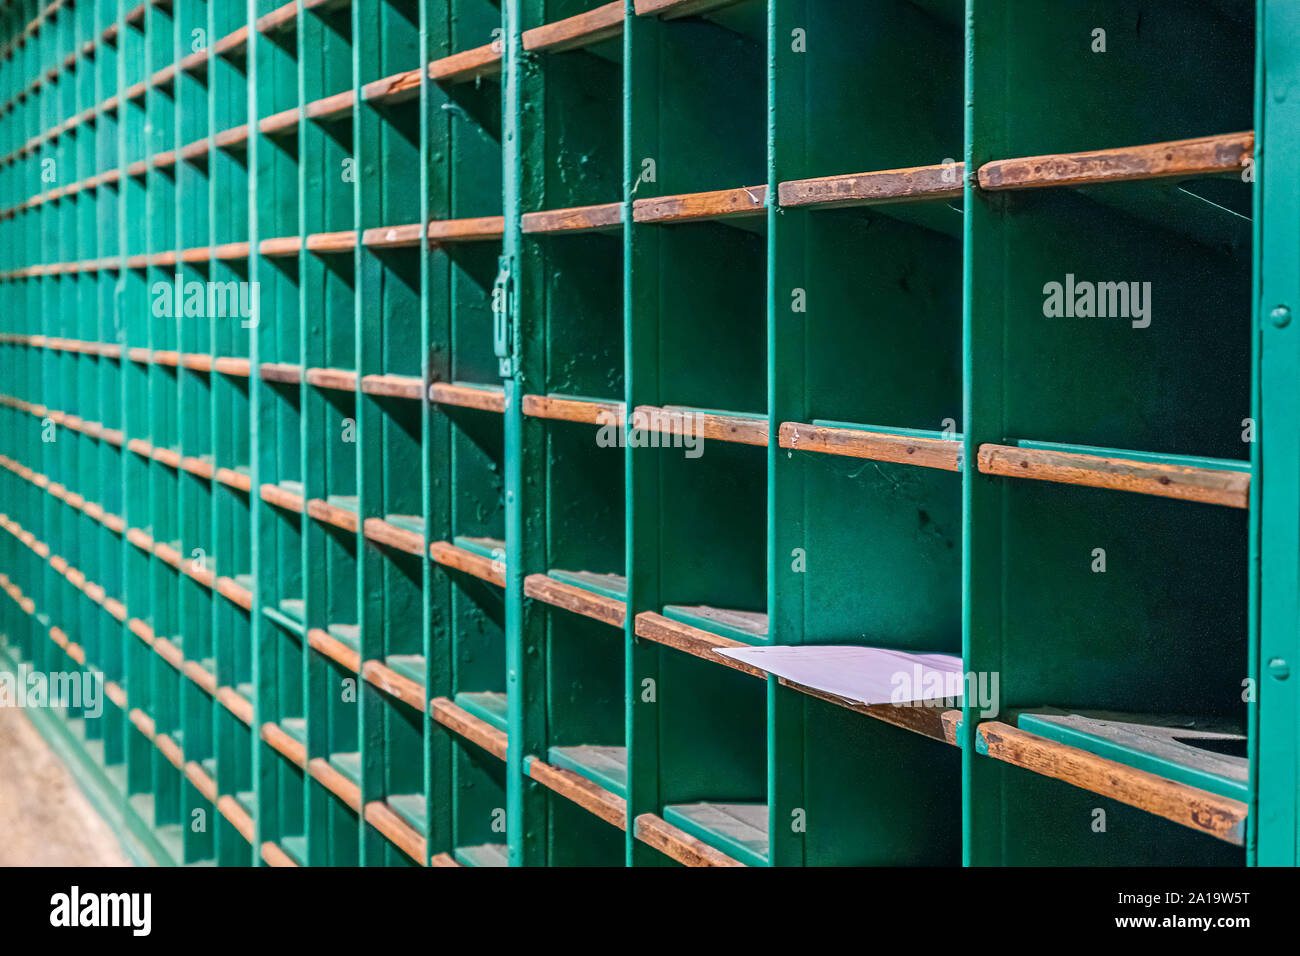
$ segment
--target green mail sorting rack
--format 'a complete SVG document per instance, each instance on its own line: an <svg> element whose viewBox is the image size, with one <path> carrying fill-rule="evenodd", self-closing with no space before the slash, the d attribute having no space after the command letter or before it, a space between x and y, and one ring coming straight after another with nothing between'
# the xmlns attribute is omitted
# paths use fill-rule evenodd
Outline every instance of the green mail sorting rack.
<svg viewBox="0 0 1300 956"><path fill-rule="evenodd" d="M28 711L139 861L224 865L732 865L1297 864L1300 836L1300 429L1300 8L1282 0L60 0L6 0L0 11L0 660L13 679L73 674L103 692ZM899 707L777 672L769 647L801 666L847 646L957 664L962 691Z"/></svg>

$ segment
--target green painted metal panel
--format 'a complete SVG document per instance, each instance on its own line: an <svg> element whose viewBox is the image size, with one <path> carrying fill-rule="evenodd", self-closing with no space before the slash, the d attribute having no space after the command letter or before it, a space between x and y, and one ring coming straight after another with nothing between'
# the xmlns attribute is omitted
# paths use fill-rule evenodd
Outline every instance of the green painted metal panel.
<svg viewBox="0 0 1300 956"><path fill-rule="evenodd" d="M110 692L102 717L75 703L38 721L142 859L226 865L663 865L727 857L753 866L1205 863L1294 864L1300 845L1295 681L1298 488L1294 430L1297 199L1291 181L1296 14L1281 0L1173 0L1137 10L1120 0L615 0L170 0L25 3L0 9L0 575L4 666L95 675ZM867 707L733 663L720 649L774 645L958 656L974 690L925 709ZM1207 774L1175 748L1153 753L1042 715L1099 710L1227 725L1246 744L1250 774ZM1124 315L1095 316L1101 297L1049 307L1050 285L1135 283ZM1198 818L1179 784L1215 809Z"/></svg>

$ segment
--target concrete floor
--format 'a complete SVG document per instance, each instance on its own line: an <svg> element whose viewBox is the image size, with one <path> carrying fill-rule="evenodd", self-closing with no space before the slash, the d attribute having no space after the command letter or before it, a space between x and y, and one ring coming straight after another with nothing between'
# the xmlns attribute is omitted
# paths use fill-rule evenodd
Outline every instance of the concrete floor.
<svg viewBox="0 0 1300 956"><path fill-rule="evenodd" d="M0 836L0 866L130 866L107 824L98 816L65 767L18 707L0 707Z"/></svg>

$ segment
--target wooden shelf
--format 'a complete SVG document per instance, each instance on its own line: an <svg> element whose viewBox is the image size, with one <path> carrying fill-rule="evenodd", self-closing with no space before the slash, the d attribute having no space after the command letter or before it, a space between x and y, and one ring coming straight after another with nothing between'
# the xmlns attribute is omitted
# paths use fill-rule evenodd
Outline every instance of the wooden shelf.
<svg viewBox="0 0 1300 956"><path fill-rule="evenodd" d="M583 745L562 747L552 746L547 753L547 759L552 766L579 774L602 788L625 798L627 794L627 748L622 746L604 746Z"/></svg>
<svg viewBox="0 0 1300 956"><path fill-rule="evenodd" d="M703 802L665 806L663 812L664 821L710 845L745 865L764 867L768 865L768 807L763 804L712 803Z"/></svg>
<svg viewBox="0 0 1300 956"><path fill-rule="evenodd" d="M962 445L960 439L946 439L920 433L911 434L877 431L865 426L861 428L785 422L780 425L779 442L782 448L913 465L956 472L961 470Z"/></svg>
<svg viewBox="0 0 1300 956"><path fill-rule="evenodd" d="M387 802L371 801L364 806L364 818L392 843L421 865L426 865L427 857L427 845L422 835L408 824Z"/></svg>
<svg viewBox="0 0 1300 956"><path fill-rule="evenodd" d="M459 847L454 850L455 860L458 865L469 867L505 867L509 865L507 847L503 844L486 844L478 846Z"/></svg>
<svg viewBox="0 0 1300 956"><path fill-rule="evenodd" d="M358 503L356 495L331 495L324 499L311 499L306 502L305 513L317 520L354 533L360 529L360 523L357 509Z"/></svg>
<svg viewBox="0 0 1300 956"><path fill-rule="evenodd" d="M961 198L964 189L965 169L963 162L888 170L847 174L781 182L778 188L779 205L784 208L814 207L819 208L834 208L906 201L919 201Z"/></svg>
<svg viewBox="0 0 1300 956"><path fill-rule="evenodd" d="M352 673L359 673L361 668L361 660L356 640L349 641L342 639L348 636L351 630L355 630L355 626L331 625L328 630L312 628L307 631L307 639L310 647L334 661ZM350 627L349 631L340 630L341 627Z"/></svg>
<svg viewBox="0 0 1300 956"><path fill-rule="evenodd" d="M505 409L504 390L499 386L489 386L466 383L436 382L430 386L430 400L440 404L475 409L497 413L503 413Z"/></svg>
<svg viewBox="0 0 1300 956"><path fill-rule="evenodd" d="M559 395L524 395L522 401L522 412L527 416L588 424L611 425L621 422L623 418L623 404L619 402Z"/></svg>
<svg viewBox="0 0 1300 956"><path fill-rule="evenodd" d="M506 760L507 748L507 737L504 731L464 709L445 697L436 697L429 702L429 714L437 722L502 760Z"/></svg>
<svg viewBox="0 0 1300 956"><path fill-rule="evenodd" d="M360 383L362 393L385 397L419 400L423 393L423 382L421 378L414 376L387 374L373 374L363 376Z"/></svg>
<svg viewBox="0 0 1300 956"><path fill-rule="evenodd" d="M365 680L392 698L400 701L420 711L426 710L426 699L423 684L412 679L405 674L400 673L391 666L394 662L391 657L387 663L372 660L364 662L361 673Z"/></svg>
<svg viewBox="0 0 1300 956"><path fill-rule="evenodd" d="M1254 131L1164 142L1131 147L1037 156L993 161L980 167L978 177L980 188L990 191L1079 185L1163 178L1190 178L1198 176L1243 172L1247 159L1253 159L1255 144Z"/></svg>
<svg viewBox="0 0 1300 956"><path fill-rule="evenodd" d="M525 577L525 595L559 608L592 618L615 627L623 627L626 611L626 602L599 594L585 588L564 583L550 576L538 573Z"/></svg>
<svg viewBox="0 0 1300 956"><path fill-rule="evenodd" d="M634 7L636 15L657 16L665 20L698 15L735 4L741 0L635 0Z"/></svg>
<svg viewBox="0 0 1300 956"><path fill-rule="evenodd" d="M1123 491L1238 508L1248 508L1251 479L1250 472L1193 464L1180 464L1176 456L1162 456L1165 460L1139 460L1122 456L1135 453L1116 452L1111 455L1088 454L1042 447L1026 447L986 444L979 448L978 469L984 474L1031 479Z"/></svg>
<svg viewBox="0 0 1300 956"><path fill-rule="evenodd" d="M328 760L320 757L309 760L307 769L310 776L341 800L346 805L358 814L362 812L360 787L356 781L339 769L339 762L351 769L351 764L359 755L353 754L336 754Z"/></svg>
<svg viewBox="0 0 1300 956"><path fill-rule="evenodd" d="M583 776L572 771L556 767L530 756L524 760L525 773L533 779L615 827L624 830L627 826L627 811L625 799L600 786Z"/></svg>
<svg viewBox="0 0 1300 956"><path fill-rule="evenodd" d="M357 376L356 371L331 368L308 368L304 374L304 378L307 383L317 387L343 391L355 392L357 387Z"/></svg>
<svg viewBox="0 0 1300 956"><path fill-rule="evenodd" d="M639 199L633 201L633 218L635 222L668 224L704 220L721 220L762 215L766 213L767 185L760 185L704 192Z"/></svg>
<svg viewBox="0 0 1300 956"><path fill-rule="evenodd" d="M716 653L719 648L749 646L744 642L726 637L710 631L673 620L655 612L643 612L635 618L635 632L637 636L748 674L765 679L767 674L753 666Z"/></svg>
<svg viewBox="0 0 1300 956"><path fill-rule="evenodd" d="M429 550L431 559L441 565L460 571L501 587L506 587L504 561L497 560L447 541L431 542ZM504 542L500 542L500 553L504 554Z"/></svg>
<svg viewBox="0 0 1300 956"><path fill-rule="evenodd" d="M1245 803L1250 800L1248 741L1243 729L1218 721L1181 716L1135 714L1052 708L1040 708L1019 712L1015 724L1021 730L1195 788Z"/></svg>
<svg viewBox="0 0 1300 956"><path fill-rule="evenodd" d="M984 721L977 728L977 748L980 753L1124 803L1231 843L1244 844L1247 804L1190 787L1021 730L999 721Z"/></svg>
<svg viewBox="0 0 1300 956"><path fill-rule="evenodd" d="M579 232L614 231L623 225L623 204L617 202L526 213L521 216L521 230L527 234L563 234Z"/></svg>
<svg viewBox="0 0 1300 956"><path fill-rule="evenodd" d="M625 6L623 0L615 0L591 10L550 24L523 31L522 42L524 50L532 52L556 53L593 45L622 34Z"/></svg>
<svg viewBox="0 0 1300 956"><path fill-rule="evenodd" d="M634 412L633 427L670 435L693 435L696 439L724 441L765 447L768 443L768 424L765 418L744 413L708 410L682 406L666 405L661 407L651 406L638 406Z"/></svg>

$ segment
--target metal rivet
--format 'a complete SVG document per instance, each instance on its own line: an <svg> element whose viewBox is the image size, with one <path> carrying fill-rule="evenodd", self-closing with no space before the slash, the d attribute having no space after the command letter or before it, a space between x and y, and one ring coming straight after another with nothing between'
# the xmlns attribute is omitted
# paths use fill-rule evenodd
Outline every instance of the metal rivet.
<svg viewBox="0 0 1300 956"><path fill-rule="evenodd" d="M1289 675L1289 665L1286 660L1279 658L1274 658L1268 662L1268 669L1271 676L1278 680L1285 680Z"/></svg>
<svg viewBox="0 0 1300 956"><path fill-rule="evenodd" d="M1280 328L1286 327L1290 323L1291 317L1291 311L1287 306L1279 305L1272 310L1270 317L1274 326Z"/></svg>

